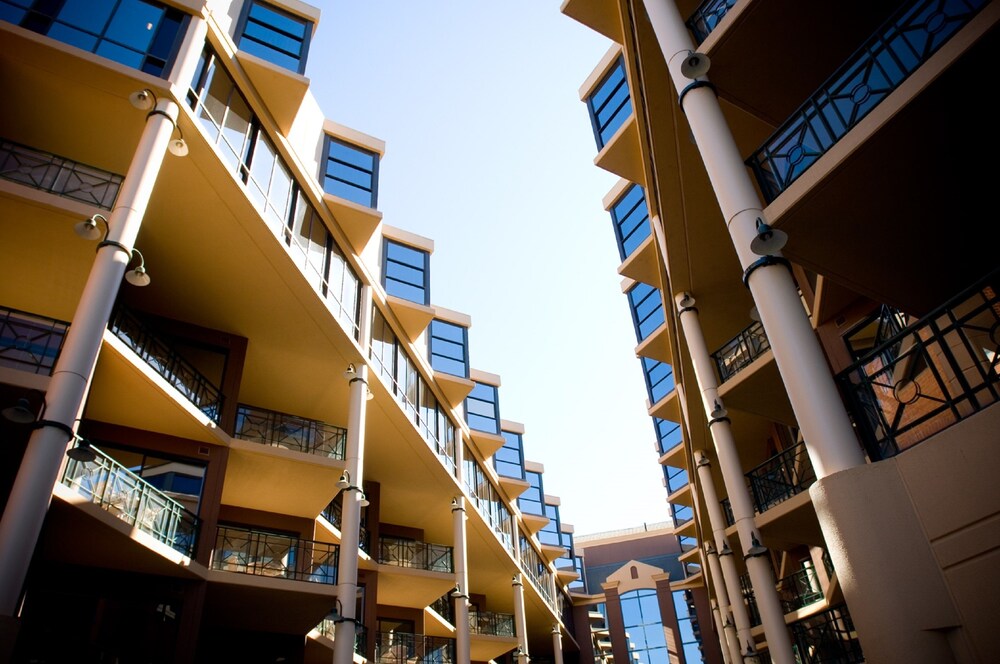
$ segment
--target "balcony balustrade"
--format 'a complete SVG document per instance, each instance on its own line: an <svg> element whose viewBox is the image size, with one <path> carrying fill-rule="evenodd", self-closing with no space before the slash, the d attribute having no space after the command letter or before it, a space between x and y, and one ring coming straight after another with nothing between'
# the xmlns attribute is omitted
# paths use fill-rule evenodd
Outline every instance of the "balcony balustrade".
<svg viewBox="0 0 1000 664"><path fill-rule="evenodd" d="M321 516L331 523L338 530L342 529L342 505L338 496L321 512ZM359 529L359 548L366 553L370 553L370 534L366 527L362 524ZM362 522L364 519L364 508L362 508Z"/></svg>
<svg viewBox="0 0 1000 664"><path fill-rule="evenodd" d="M337 582L337 570L339 547L333 544L302 539L296 537L252 529L229 526L219 526L212 561L212 569L231 572L333 585Z"/></svg>
<svg viewBox="0 0 1000 664"><path fill-rule="evenodd" d="M469 615L469 628L471 633L482 635L506 637L515 637L514 618L513 614L497 613L486 611L480 611L470 608Z"/></svg>
<svg viewBox="0 0 1000 664"><path fill-rule="evenodd" d="M793 647L801 664L859 664L865 661L863 652L846 605L840 605L788 625L792 636Z"/></svg>
<svg viewBox="0 0 1000 664"><path fill-rule="evenodd" d="M776 585L782 609L785 614L793 612L820 601L824 600L824 594L815 571L812 567L803 567L797 571L777 581Z"/></svg>
<svg viewBox="0 0 1000 664"><path fill-rule="evenodd" d="M96 457L91 461L68 460L59 481L132 526L188 557L193 555L199 528L199 519L181 504L137 475L102 451L91 445Z"/></svg>
<svg viewBox="0 0 1000 664"><path fill-rule="evenodd" d="M806 449L804 441L780 452L747 472L746 476L756 511L761 514L784 501L808 489L817 479Z"/></svg>
<svg viewBox="0 0 1000 664"><path fill-rule="evenodd" d="M725 382L747 367L765 352L770 349L769 341L760 322L755 322L712 354L719 376L720 382Z"/></svg>
<svg viewBox="0 0 1000 664"><path fill-rule="evenodd" d="M344 459L347 431L343 428L315 420L240 404L238 407L234 437L275 447L288 449L334 459Z"/></svg>
<svg viewBox="0 0 1000 664"><path fill-rule="evenodd" d="M705 0L686 21L686 25L692 33L697 43L702 43L716 27L729 10L736 4L738 0Z"/></svg>
<svg viewBox="0 0 1000 664"><path fill-rule="evenodd" d="M172 386L201 411L214 421L218 422L221 415L223 397L221 390L178 353L165 341L157 336L153 330L134 313L124 307L119 306L114 311L109 322L109 329Z"/></svg>
<svg viewBox="0 0 1000 664"><path fill-rule="evenodd" d="M768 139L766 143L747 160L768 203L774 200L888 96L970 20L986 4L988 0L920 0L906 3Z"/></svg>
<svg viewBox="0 0 1000 664"><path fill-rule="evenodd" d="M450 573L454 571L453 554L453 547L382 535L379 539L379 549L378 562L382 564L440 572L446 572Z"/></svg>
<svg viewBox="0 0 1000 664"><path fill-rule="evenodd" d="M430 608L434 610L439 615L453 625L454 625L455 619L453 604L451 600L451 591L443 595L430 604Z"/></svg>
<svg viewBox="0 0 1000 664"><path fill-rule="evenodd" d="M986 408L1000 399L1000 300L995 284L1000 276L996 273L964 292L867 353L836 377L869 458L873 461L891 457L954 424Z"/></svg>
<svg viewBox="0 0 1000 664"><path fill-rule="evenodd" d="M107 210L111 210L124 178L120 175L87 165L47 152L5 140L0 140L0 178Z"/></svg>
<svg viewBox="0 0 1000 664"><path fill-rule="evenodd" d="M418 664L422 663L445 664L453 664L455 660L455 639L397 632L379 632L377 636L375 657L375 661L384 664Z"/></svg>
<svg viewBox="0 0 1000 664"><path fill-rule="evenodd" d="M69 323L9 308L0 307L0 365L44 375L51 375L56 361L62 349Z"/></svg>

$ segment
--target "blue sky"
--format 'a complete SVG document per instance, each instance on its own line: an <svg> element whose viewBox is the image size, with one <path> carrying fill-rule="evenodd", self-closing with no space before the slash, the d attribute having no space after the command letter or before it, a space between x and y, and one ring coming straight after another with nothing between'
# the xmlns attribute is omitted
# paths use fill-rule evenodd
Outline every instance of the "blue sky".
<svg viewBox="0 0 1000 664"><path fill-rule="evenodd" d="M640 365L634 354L636 341L617 269L619 261L611 222L600 201L619 179L593 165L596 149L586 108L577 91L610 46L610 41L560 13L558 0L430 0L330 0L314 2L323 11L305 71L326 117L386 141L386 154L380 165L379 206L386 223L435 240L431 263L431 303L471 315L470 352L473 368L500 375L500 416L524 424L526 458L545 464L545 491L562 498L561 518L582 534L669 520Z"/></svg>

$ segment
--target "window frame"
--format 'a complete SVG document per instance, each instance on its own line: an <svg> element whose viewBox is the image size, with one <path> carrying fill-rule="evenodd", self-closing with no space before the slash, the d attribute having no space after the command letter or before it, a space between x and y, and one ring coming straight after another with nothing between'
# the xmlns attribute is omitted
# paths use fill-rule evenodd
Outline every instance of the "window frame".
<svg viewBox="0 0 1000 664"><path fill-rule="evenodd" d="M274 65L301 75L305 72L313 32L315 28L315 22L277 5L263 0L245 0L234 32L234 39L237 49L264 60ZM293 70L278 62L258 53L244 49L242 45L247 26L250 22L250 13L257 4L275 13L301 23L305 28L301 43L300 53L296 60L297 68ZM254 43L259 44L263 47L281 53L288 53L270 44L251 38ZM291 36L286 32L279 30L274 26L261 23L266 26L268 30Z"/></svg>

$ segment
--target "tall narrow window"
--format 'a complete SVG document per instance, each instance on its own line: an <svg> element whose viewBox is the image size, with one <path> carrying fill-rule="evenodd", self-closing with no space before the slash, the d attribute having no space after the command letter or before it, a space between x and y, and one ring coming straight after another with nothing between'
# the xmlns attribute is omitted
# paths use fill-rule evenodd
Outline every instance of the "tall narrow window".
<svg viewBox="0 0 1000 664"><path fill-rule="evenodd" d="M345 142L327 135L324 153L326 157L323 173L323 185L324 191L367 207L375 208L377 204L377 194L379 154Z"/></svg>
<svg viewBox="0 0 1000 664"><path fill-rule="evenodd" d="M644 283L638 282L627 293L631 312L638 342L642 342L654 331L663 325L665 321L664 311L659 289Z"/></svg>
<svg viewBox="0 0 1000 664"><path fill-rule="evenodd" d="M496 434L500 434L499 421L498 390L496 386L483 383L476 383L466 400L466 417L469 427L475 430Z"/></svg>
<svg viewBox="0 0 1000 664"><path fill-rule="evenodd" d="M313 26L312 22L259 0L247 0L237 33L239 49L300 74L305 71L309 42Z"/></svg>
<svg viewBox="0 0 1000 664"><path fill-rule="evenodd" d="M465 327L434 318L430 323L429 346L429 355L432 368L437 372L463 377L468 377L469 373L468 347L468 331Z"/></svg>
<svg viewBox="0 0 1000 664"><path fill-rule="evenodd" d="M648 210L645 199L643 188L636 184L632 184L617 200L612 206L610 212L612 218L621 260L628 258L643 241L649 236L651 231Z"/></svg>
<svg viewBox="0 0 1000 664"><path fill-rule="evenodd" d="M504 445L494 454L493 460L495 468L499 476L521 479L525 479L522 435L508 431L501 431L502 435L505 441Z"/></svg>
<svg viewBox="0 0 1000 664"><path fill-rule="evenodd" d="M386 239L383 250L383 285L387 294L420 304L429 304L429 254L424 251Z"/></svg>
<svg viewBox="0 0 1000 664"><path fill-rule="evenodd" d="M598 149L602 149L607 142L632 114L629 91L623 58L619 57L615 63L598 86L587 100Z"/></svg>
<svg viewBox="0 0 1000 664"><path fill-rule="evenodd" d="M665 397L674 389L675 383L671 365L643 356L641 360L648 393L651 404L655 404Z"/></svg>

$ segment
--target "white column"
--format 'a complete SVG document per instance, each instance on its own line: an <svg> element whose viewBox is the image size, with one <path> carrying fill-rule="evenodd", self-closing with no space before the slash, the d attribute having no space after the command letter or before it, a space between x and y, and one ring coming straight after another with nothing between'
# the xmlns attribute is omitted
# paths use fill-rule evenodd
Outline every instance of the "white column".
<svg viewBox="0 0 1000 664"><path fill-rule="evenodd" d="M467 562L467 541L466 522L467 518L464 496L453 498L452 505L454 536L455 578L457 591L455 599L456 613L456 655L458 664L469 664L471 660L471 650L469 616L469 596Z"/></svg>
<svg viewBox="0 0 1000 664"><path fill-rule="evenodd" d="M562 640L561 631L559 624L554 624L552 631L553 642L554 664L563 664Z"/></svg>
<svg viewBox="0 0 1000 664"><path fill-rule="evenodd" d="M710 414L722 404L718 396L718 387L710 356L703 336L693 298L689 294L683 293L675 297L679 312L679 319L702 398L704 410L709 416L709 428L715 447L720 469L730 502L772 660L776 664L794 664L791 641L777 593L774 576L765 553L758 555L761 548L753 517L754 513L749 491L746 485L729 419L723 414ZM709 510L718 510L712 516L714 529L724 528L707 461L703 455L699 455L698 466L700 484ZM735 563L729 568L724 551L729 548L724 538L722 542L717 542L724 574L734 606L734 615L739 621L735 598L739 598L738 590L728 577L735 576ZM743 651L753 641L737 621L737 627Z"/></svg>
<svg viewBox="0 0 1000 664"><path fill-rule="evenodd" d="M108 222L107 239L100 244L53 372L45 398L44 419L37 423L29 441L0 524L0 615L16 616L21 591L69 442L75 439L78 421L101 346L103 336L144 215L177 121L178 105L169 99L162 99L147 116L146 124Z"/></svg>
<svg viewBox="0 0 1000 664"><path fill-rule="evenodd" d="M864 458L819 343L801 303L796 286L784 258L778 253L765 259L750 251L750 242L756 235L756 220L764 217L761 204L710 83L704 76L693 82L682 74L680 68L695 47L675 4L670 0L643 0L676 89L682 98L682 106L703 160L759 313L814 468L819 478L863 464Z"/></svg>
<svg viewBox="0 0 1000 664"><path fill-rule="evenodd" d="M724 623L719 605L715 600L711 600L711 608L721 648L724 664L733 664L732 655L730 651L732 639L730 637L730 633L732 626L728 614ZM718 564L717 559L714 563Z"/></svg>
<svg viewBox="0 0 1000 664"><path fill-rule="evenodd" d="M340 603L340 618L335 627L334 650L334 664L348 664L353 662L357 620L356 605L361 516L361 501L364 496L362 489L366 412L368 396L368 366L362 361L357 366L353 375L349 377L349 404L345 458L345 476L351 487L344 490L341 519L341 542L339 551L337 596ZM370 301L362 293L362 339L366 338L365 312L370 310Z"/></svg>
<svg viewBox="0 0 1000 664"><path fill-rule="evenodd" d="M518 664L525 664L529 659L529 655L526 630L527 629L524 602L524 595L522 577L521 573L516 573L513 577L512 582L512 586L514 598L514 618L517 638L521 652L521 657Z"/></svg>
<svg viewBox="0 0 1000 664"><path fill-rule="evenodd" d="M709 571L713 580L716 592L716 600L718 604L716 608L717 625L724 657L728 661L737 663L741 661L739 632L730 619L730 611L734 616L738 610L742 618L736 623L744 627L744 636L751 639L749 621L741 595L732 596L732 584L729 580L729 576L735 575L735 569L731 570L729 575L723 573L716 548L707 543L704 548L708 562ZM738 579L735 587L738 593ZM721 617L725 615L725 622Z"/></svg>

